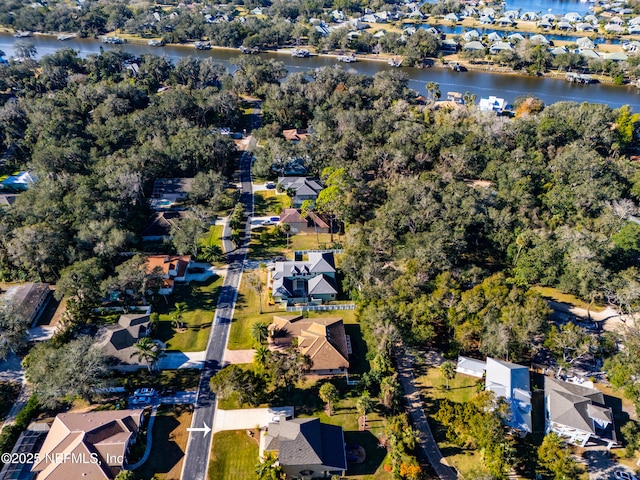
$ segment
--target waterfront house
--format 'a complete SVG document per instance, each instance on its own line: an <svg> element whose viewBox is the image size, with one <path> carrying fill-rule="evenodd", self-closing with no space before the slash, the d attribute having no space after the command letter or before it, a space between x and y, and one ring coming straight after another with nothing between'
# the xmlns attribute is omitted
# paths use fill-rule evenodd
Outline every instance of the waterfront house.
<svg viewBox="0 0 640 480"><path fill-rule="evenodd" d="M462 37L465 42L469 42L474 40L478 40L480 38L480 34L477 30L473 29L464 33Z"/></svg>
<svg viewBox="0 0 640 480"><path fill-rule="evenodd" d="M268 424L266 431L261 437L260 446L260 453L261 459L264 452L272 452L277 456L278 462L284 471L287 479L329 478L335 475L341 477L346 474L347 466L344 434L341 427L322 423L318 418L300 418L288 420L282 416L276 421Z"/></svg>
<svg viewBox="0 0 640 480"><path fill-rule="evenodd" d="M582 16L579 13L575 12L569 12L565 14L564 13L563 20L572 23L580 22L582 20Z"/></svg>
<svg viewBox="0 0 640 480"><path fill-rule="evenodd" d="M559 21L556 26L557 29L563 31L567 32L569 31L573 31L573 27L574 28L572 24L566 21Z"/></svg>
<svg viewBox="0 0 640 480"><path fill-rule="evenodd" d="M580 22L575 25L576 31L594 32L595 28L593 24L584 22Z"/></svg>
<svg viewBox="0 0 640 480"><path fill-rule="evenodd" d="M540 19L536 24L537 27L540 28L548 30L549 29L553 28L553 23L550 21L546 19Z"/></svg>
<svg viewBox="0 0 640 480"><path fill-rule="evenodd" d="M489 50L491 54L495 55L503 51L512 51L513 49L509 43L501 41L499 41L490 46Z"/></svg>
<svg viewBox="0 0 640 480"><path fill-rule="evenodd" d="M495 112L499 114L503 113L507 106L507 102L503 98L499 98L494 96L491 96L487 98L481 98L478 105L480 111L491 111Z"/></svg>
<svg viewBox="0 0 640 480"><path fill-rule="evenodd" d="M512 43L512 44L521 42L525 40L525 38L522 34L518 33L512 33L514 34L510 34L507 38L510 43Z"/></svg>
<svg viewBox="0 0 640 480"><path fill-rule="evenodd" d="M510 407L510 416L505 422L508 426L524 435L532 431L532 424L531 411L532 407L530 385L529 370L527 367L487 357L486 366L485 389L493 392L497 398L503 397L508 403Z"/></svg>
<svg viewBox="0 0 640 480"><path fill-rule="evenodd" d="M606 444L608 449L617 445L617 441L612 410L606 406L603 393L591 386L590 382L581 385L563 381L549 377L545 377L544 389L545 393L545 429L546 433L554 432L565 438L570 442L584 447L587 443Z"/></svg>
<svg viewBox="0 0 640 480"><path fill-rule="evenodd" d="M550 43L548 39L543 35L539 34L530 37L531 42L536 44L547 45Z"/></svg>
<svg viewBox="0 0 640 480"><path fill-rule="evenodd" d="M492 32L488 34L487 39L489 42L493 42L493 43L501 41L502 39L501 35L500 35L496 32Z"/></svg>
<svg viewBox="0 0 640 480"><path fill-rule="evenodd" d="M445 21L453 23L457 23L459 20L458 16L454 13L450 13L446 15L445 14L444 19Z"/></svg>
<svg viewBox="0 0 640 480"><path fill-rule="evenodd" d="M465 43L462 48L465 50L478 51L482 51L486 48L485 47L480 41L470 41L472 42Z"/></svg>
<svg viewBox="0 0 640 480"><path fill-rule="evenodd" d="M510 27L515 25L515 23L513 19L509 17L505 16L499 18L496 22L499 25L503 27Z"/></svg>
<svg viewBox="0 0 640 480"><path fill-rule="evenodd" d="M580 37L580 38L576 40L576 43L580 49L589 49L593 50L595 48L595 44L594 43L590 38L586 37Z"/></svg>
<svg viewBox="0 0 640 480"><path fill-rule="evenodd" d="M537 13L530 11L526 11L528 12L525 12L520 15L520 19L526 21L534 21L538 20L539 17Z"/></svg>
<svg viewBox="0 0 640 480"><path fill-rule="evenodd" d="M625 29L624 26L614 23L609 23L604 26L605 31L612 33L621 34L623 33Z"/></svg>
<svg viewBox="0 0 640 480"><path fill-rule="evenodd" d="M271 348L281 348L295 345L299 352L310 357L312 364L309 372L316 375L333 375L345 373L349 367L349 356L351 352L350 340L346 334L342 318L319 318L307 319L299 316L275 316L273 322L269 328L271 337L270 344Z"/></svg>

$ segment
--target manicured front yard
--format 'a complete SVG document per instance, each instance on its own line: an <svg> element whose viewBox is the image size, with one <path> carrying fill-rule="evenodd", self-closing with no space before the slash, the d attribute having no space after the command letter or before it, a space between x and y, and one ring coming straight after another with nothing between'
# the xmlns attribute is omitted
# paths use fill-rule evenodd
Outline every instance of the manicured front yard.
<svg viewBox="0 0 640 480"><path fill-rule="evenodd" d="M259 447L257 441L249 436L245 430L235 430L216 433L213 438L213 444L211 458L209 468L209 480L230 480L249 479L256 478L255 471L258 461Z"/></svg>
<svg viewBox="0 0 640 480"><path fill-rule="evenodd" d="M151 387L157 390L161 390L165 388L173 388L177 391L196 390L198 385L200 377L200 370L196 369L163 370L150 372L146 369L140 369L133 372L116 373L113 381L114 385L125 387L131 393L138 388Z"/></svg>
<svg viewBox="0 0 640 480"><path fill-rule="evenodd" d="M162 480L179 480L181 473L189 433L185 430L191 425L192 414L189 407L181 406L164 406L159 408L152 432L153 443L151 455L147 461L136 473L141 480L147 480L152 478Z"/></svg>
<svg viewBox="0 0 640 480"><path fill-rule="evenodd" d="M247 273L245 273L240 284L238 296L229 336L227 348L232 349L248 349L254 347L254 342L251 336L251 328L254 323L261 322L272 323L274 315L295 315L297 312L287 312L277 306L268 304L268 291L263 283L262 301L263 313L259 314L259 301L257 292L247 284ZM316 318L337 317L342 318L345 324L356 324L355 311L351 310L335 310L337 311L304 312L310 318ZM266 272L262 272L262 278L266 283Z"/></svg>
<svg viewBox="0 0 640 480"><path fill-rule="evenodd" d="M291 199L285 194L278 194L275 190L258 191L254 192L254 216L272 216L279 215L286 208L290 208L291 204Z"/></svg>
<svg viewBox="0 0 640 480"><path fill-rule="evenodd" d="M173 295L168 298L168 303L160 306L158 310L160 314L160 320L155 337L164 342L170 351L183 351L192 352L204 350L206 347L221 285L224 280L220 277L214 277L207 283L192 282L189 286L179 286ZM186 325L185 331L177 331L174 327L171 313L179 302L187 303L187 309L183 316L182 320Z"/></svg>
<svg viewBox="0 0 640 480"><path fill-rule="evenodd" d="M223 225L214 225L209 228L209 230L202 239L200 243L203 247L216 245L222 248L222 241Z"/></svg>

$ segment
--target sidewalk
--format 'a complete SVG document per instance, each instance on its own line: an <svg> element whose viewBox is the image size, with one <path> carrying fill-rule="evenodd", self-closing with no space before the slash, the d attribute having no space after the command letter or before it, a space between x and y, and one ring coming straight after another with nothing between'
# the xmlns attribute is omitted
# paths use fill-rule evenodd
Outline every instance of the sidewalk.
<svg viewBox="0 0 640 480"><path fill-rule="evenodd" d="M402 352L397 356L399 380L403 388L407 412L410 416L414 427L419 433L419 443L420 449L424 455L429 461L440 479L443 480L456 480L458 477L457 473L448 465L443 457L433 436L425 414L423 409L422 400L414 384L414 377L412 367L415 360L412 355L406 352Z"/></svg>

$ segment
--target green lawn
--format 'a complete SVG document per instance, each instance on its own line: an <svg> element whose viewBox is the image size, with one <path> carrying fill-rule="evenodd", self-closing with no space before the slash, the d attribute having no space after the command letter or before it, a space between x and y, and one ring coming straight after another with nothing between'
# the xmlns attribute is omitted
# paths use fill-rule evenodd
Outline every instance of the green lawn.
<svg viewBox="0 0 640 480"><path fill-rule="evenodd" d="M189 407L183 406L161 406L158 411L152 433L152 454L142 467L136 470L137 478L144 480L152 479L165 480L178 480L180 476L189 433L185 430L190 426L192 414Z"/></svg>
<svg viewBox="0 0 640 480"><path fill-rule="evenodd" d="M210 464L209 467L209 480L234 480L255 478L255 470L258 463L259 446L256 440L248 436L245 430L235 430L216 433L213 438L213 444Z"/></svg>
<svg viewBox="0 0 640 480"><path fill-rule="evenodd" d="M551 287L534 286L530 288L539 294L543 297L552 300L576 306L576 307L584 309L589 309L596 312L603 311L606 307L594 304L590 305L589 303L584 301L573 295L564 293L556 289Z"/></svg>
<svg viewBox="0 0 640 480"><path fill-rule="evenodd" d="M212 225L207 233L202 239L200 243L203 247L216 245L222 248L222 239L221 239L223 231L223 225Z"/></svg>
<svg viewBox="0 0 640 480"><path fill-rule="evenodd" d="M232 350L237 349L249 349L254 347L254 342L251 336L251 328L254 323L261 322L272 323L274 315L292 315L296 312L287 312L275 305L269 305L267 288L263 287L262 297L263 313L259 314L259 300L256 291L247 285L246 276L244 274L239 289L238 296L229 336L228 348ZM304 313L310 318L341 317L346 325L356 325L355 310L337 310L335 311L309 312ZM266 283L266 274L263 274L263 279ZM346 332L352 335L357 334L353 332Z"/></svg>
<svg viewBox="0 0 640 480"><path fill-rule="evenodd" d="M258 191L254 192L254 216L261 216L278 215L286 208L291 208L291 199L285 194L279 194L274 190L267 190L265 191Z"/></svg>
<svg viewBox="0 0 640 480"><path fill-rule="evenodd" d="M222 277L214 277L207 283L191 282L191 285L177 286L174 294L168 299L170 303L159 306L160 321L155 337L167 344L167 350L178 351L203 351L206 347L220 289L223 281ZM177 302L186 302L189 307L182 318L188 327L183 331L177 331L172 325L171 312Z"/></svg>
<svg viewBox="0 0 640 480"><path fill-rule="evenodd" d="M333 234L333 244L331 241L331 235L328 233L319 233L316 237L316 233L299 233L290 236L290 247L291 255L293 255L293 251L300 250L328 249L335 248L341 248L342 236L337 234Z"/></svg>

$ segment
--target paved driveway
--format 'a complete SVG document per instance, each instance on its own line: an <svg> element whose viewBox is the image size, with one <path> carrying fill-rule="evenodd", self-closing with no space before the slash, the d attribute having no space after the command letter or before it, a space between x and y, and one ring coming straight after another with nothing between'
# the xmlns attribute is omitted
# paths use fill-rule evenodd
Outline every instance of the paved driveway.
<svg viewBox="0 0 640 480"><path fill-rule="evenodd" d="M256 427L265 427L275 419L278 415L283 414L289 417L293 417L294 411L294 407L282 407L274 409L268 408L242 409L236 410L224 410L218 409L215 416L215 420L213 429L213 433L221 431L232 430L252 429Z"/></svg>
<svg viewBox="0 0 640 480"><path fill-rule="evenodd" d="M605 447L589 447L585 453L584 457L590 480L608 480L613 479L616 471L625 471L631 473L635 473L630 469L621 465L613 460L610 454Z"/></svg>

